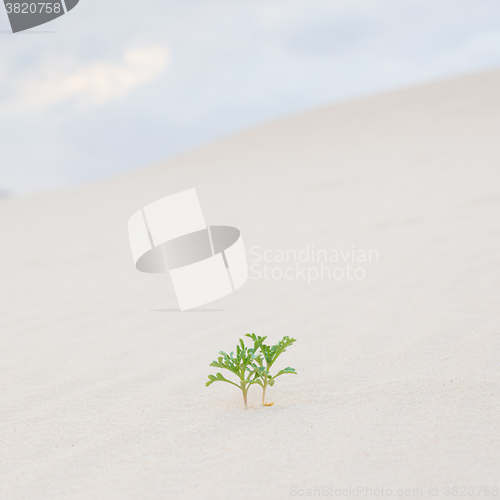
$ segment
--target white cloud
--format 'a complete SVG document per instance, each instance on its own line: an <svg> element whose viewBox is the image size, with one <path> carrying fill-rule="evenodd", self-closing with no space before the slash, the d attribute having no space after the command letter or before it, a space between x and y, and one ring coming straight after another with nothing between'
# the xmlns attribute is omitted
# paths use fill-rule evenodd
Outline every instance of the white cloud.
<svg viewBox="0 0 500 500"><path fill-rule="evenodd" d="M4 111L17 112L36 112L45 111L63 104L71 104L78 109L105 105L111 101L124 98L134 90L144 85L154 82L163 74L169 64L169 51L163 46L151 46L142 48L133 48L125 50L120 61L97 61L80 64L71 57L66 56L43 60L27 75L21 76L10 82L14 91L1 105Z"/></svg>

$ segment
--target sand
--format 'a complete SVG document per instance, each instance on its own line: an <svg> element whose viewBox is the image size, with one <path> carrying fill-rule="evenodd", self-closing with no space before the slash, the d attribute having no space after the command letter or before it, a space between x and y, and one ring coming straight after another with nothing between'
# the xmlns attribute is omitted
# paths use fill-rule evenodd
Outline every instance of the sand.
<svg viewBox="0 0 500 500"><path fill-rule="evenodd" d="M367 498L371 496L414 497L450 498L446 486L467 487L467 498L477 498L478 486L500 487L500 265L500 70L383 94L286 118L213 143L167 162L94 185L0 201L0 367L0 499L68 499L117 500L140 499L283 499L308 495ZM256 279L255 271L241 290L192 312L179 313L174 291L166 275L141 274L133 268L126 227L129 216L148 202L195 186L208 223L238 226L250 259L267 250L376 250L379 259L349 264L364 271L364 279ZM277 342L285 334L298 340L279 360L279 367L294 366L299 374L282 376L268 393L275 406L261 408L259 388L250 389L250 408L246 411L236 387L220 383L204 387L218 350L231 350L245 332L255 332ZM319 263L271 262L275 277L289 265L317 269ZM346 269L347 262L325 264Z"/></svg>

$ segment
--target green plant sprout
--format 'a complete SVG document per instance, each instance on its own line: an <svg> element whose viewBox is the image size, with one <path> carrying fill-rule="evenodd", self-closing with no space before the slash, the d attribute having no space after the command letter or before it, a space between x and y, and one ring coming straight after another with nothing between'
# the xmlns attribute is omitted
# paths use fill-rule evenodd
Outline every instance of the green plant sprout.
<svg viewBox="0 0 500 500"><path fill-rule="evenodd" d="M221 381L229 383L242 390L245 408L248 408L247 402L247 398L249 386L256 382L259 376L254 368L252 367L251 362L255 355L254 349L246 347L242 339L240 339L239 343L236 347L236 358L232 351L229 355L223 351L219 351L220 356L217 361L213 361L210 366L226 369L235 374L239 379L239 385L236 383L227 379L220 373L213 375L209 375L209 381L205 383L208 386L217 381Z"/></svg>
<svg viewBox="0 0 500 500"><path fill-rule="evenodd" d="M295 369L290 367L281 370L275 375L271 375L270 371L272 366L280 355L285 352L286 348L292 345L297 340L286 336L274 346L269 346L263 343L267 337L260 337L253 333L244 335L253 340L255 345L260 348L259 356L254 356L254 362L251 363L258 374L260 378L254 382L258 384L263 388L262 406L271 406L275 403L265 403L266 391L268 385L273 386L276 378L284 374L296 374Z"/></svg>
<svg viewBox="0 0 500 500"><path fill-rule="evenodd" d="M253 334L245 334L255 342L252 348L247 348L241 338L236 348L236 357L232 351L229 355L223 351L218 352L222 355L216 360L209 365L228 370L235 374L239 380L239 384L227 379L220 373L213 375L209 375L209 381L205 383L208 386L217 381L221 381L229 383L236 386L242 391L245 408L248 408L247 399L249 387L254 384L260 385L263 389L262 406L271 406L275 403L266 404L265 400L266 390L268 386L273 386L276 378L284 374L289 373L296 374L295 369L288 367L280 371L275 375L270 374L270 369L280 355L291 345L297 340L286 336L276 345L270 346L263 344L267 337L261 337Z"/></svg>

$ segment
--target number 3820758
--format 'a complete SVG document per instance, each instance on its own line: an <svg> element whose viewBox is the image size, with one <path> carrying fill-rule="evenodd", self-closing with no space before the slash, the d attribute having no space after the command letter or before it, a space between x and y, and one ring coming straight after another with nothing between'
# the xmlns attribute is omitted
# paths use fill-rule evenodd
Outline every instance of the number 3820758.
<svg viewBox="0 0 500 500"><path fill-rule="evenodd" d="M33 14L38 13L46 13L48 14L53 13L57 14L61 13L62 8L60 3L38 3L32 2L30 3L7 3L6 5L7 13L9 14L13 13L17 14L24 13L29 13Z"/></svg>

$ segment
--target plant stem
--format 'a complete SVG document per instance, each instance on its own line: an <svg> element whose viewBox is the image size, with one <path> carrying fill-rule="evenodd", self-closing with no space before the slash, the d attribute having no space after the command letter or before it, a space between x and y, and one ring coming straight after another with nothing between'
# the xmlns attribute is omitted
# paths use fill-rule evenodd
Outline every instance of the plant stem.
<svg viewBox="0 0 500 500"><path fill-rule="evenodd" d="M244 402L245 408L246 410L248 407L247 403L247 399L248 389L249 387L244 379L242 379L241 382L241 388L243 395Z"/></svg>
<svg viewBox="0 0 500 500"><path fill-rule="evenodd" d="M270 365L267 361L266 366L266 373L264 378L263 389L262 406L266 405L265 404L265 398L266 390L268 383L268 379L269 381L268 375L270 367Z"/></svg>

